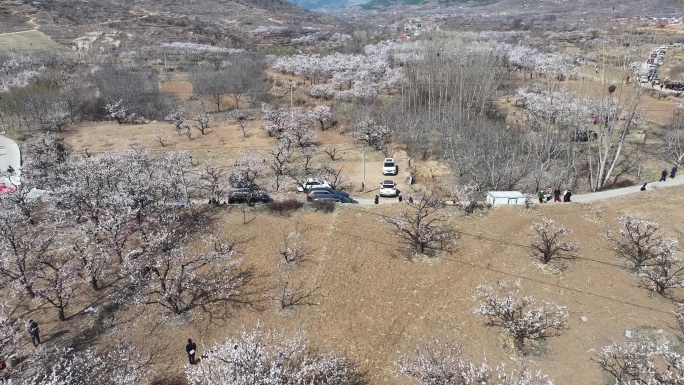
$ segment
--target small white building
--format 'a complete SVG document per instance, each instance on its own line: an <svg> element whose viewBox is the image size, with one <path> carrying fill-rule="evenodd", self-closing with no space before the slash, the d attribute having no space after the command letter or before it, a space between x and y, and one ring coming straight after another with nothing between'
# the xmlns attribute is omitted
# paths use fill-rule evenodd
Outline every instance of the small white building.
<svg viewBox="0 0 684 385"><path fill-rule="evenodd" d="M486 198L486 202L491 205L525 205L526 198L524 194L518 191L489 191Z"/></svg>

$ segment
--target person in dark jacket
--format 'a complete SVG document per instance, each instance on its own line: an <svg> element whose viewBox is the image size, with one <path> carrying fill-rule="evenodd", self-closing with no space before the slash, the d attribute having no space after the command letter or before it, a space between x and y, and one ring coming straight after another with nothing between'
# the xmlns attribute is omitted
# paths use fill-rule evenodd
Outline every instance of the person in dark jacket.
<svg viewBox="0 0 684 385"><path fill-rule="evenodd" d="M193 339L188 339L188 342L186 346L186 351L188 355L190 365L194 365L195 364L196 344L191 340Z"/></svg>
<svg viewBox="0 0 684 385"><path fill-rule="evenodd" d="M560 202L561 189L557 188L553 191L554 198L554 202Z"/></svg>
<svg viewBox="0 0 684 385"><path fill-rule="evenodd" d="M567 190L567 191L564 197L564 202L571 202L571 198L572 194L570 190Z"/></svg>
<svg viewBox="0 0 684 385"><path fill-rule="evenodd" d="M377 194L374 199L374 204L376 204L376 206L379 202L379 197Z"/></svg>
<svg viewBox="0 0 684 385"><path fill-rule="evenodd" d="M668 172L667 169L664 169L661 174L660 182L665 181L666 181Z"/></svg>
<svg viewBox="0 0 684 385"><path fill-rule="evenodd" d="M674 178L678 170L678 168L677 164L675 164L672 169L671 171L670 178Z"/></svg>
<svg viewBox="0 0 684 385"><path fill-rule="evenodd" d="M646 191L646 187L647 183L644 183L640 189L640 191Z"/></svg>
<svg viewBox="0 0 684 385"><path fill-rule="evenodd" d="M39 332L40 334L39 326L37 322L33 320L29 320L29 322L27 328L28 333L31 335L33 345L36 347L41 343Z"/></svg>

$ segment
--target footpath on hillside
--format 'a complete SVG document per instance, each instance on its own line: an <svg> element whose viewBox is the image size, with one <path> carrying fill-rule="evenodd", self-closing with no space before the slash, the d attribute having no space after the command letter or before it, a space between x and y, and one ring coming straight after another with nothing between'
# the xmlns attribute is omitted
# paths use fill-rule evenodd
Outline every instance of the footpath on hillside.
<svg viewBox="0 0 684 385"><path fill-rule="evenodd" d="M670 178L668 172L668 177L666 181L662 182L656 181L647 183L646 191L641 191L642 184L621 188L582 194L572 195L571 202L590 202L598 200L604 200L616 197L637 193L642 194L646 194L651 191L661 188L684 185L684 174L674 178ZM394 203L398 202L397 198L381 198L379 202L381 204ZM369 205L374 204L373 199L365 199L357 199L360 204Z"/></svg>
<svg viewBox="0 0 684 385"><path fill-rule="evenodd" d="M589 202L597 200L603 200L615 197L637 193L646 194L650 191L666 187L684 185L684 176L681 175L671 179L668 172L668 177L666 181L662 182L656 181L647 183L646 191L640 191L641 185L627 187L590 193L574 195L572 197L572 202Z"/></svg>

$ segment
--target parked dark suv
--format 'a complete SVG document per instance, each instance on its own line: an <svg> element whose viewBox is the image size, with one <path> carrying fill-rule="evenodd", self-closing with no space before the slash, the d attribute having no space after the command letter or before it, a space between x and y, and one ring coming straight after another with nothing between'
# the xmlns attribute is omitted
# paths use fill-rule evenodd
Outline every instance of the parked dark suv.
<svg viewBox="0 0 684 385"><path fill-rule="evenodd" d="M250 188L238 188L230 191L227 196L227 201L229 204L240 203L246 203L250 204L259 203L267 203L271 201L270 196L266 192L257 190L253 190Z"/></svg>
<svg viewBox="0 0 684 385"><path fill-rule="evenodd" d="M313 187L309 189L308 188L308 193L314 193L317 191L326 191L331 194L340 195L349 198L349 193L345 192L346 191L337 190L330 187Z"/></svg>

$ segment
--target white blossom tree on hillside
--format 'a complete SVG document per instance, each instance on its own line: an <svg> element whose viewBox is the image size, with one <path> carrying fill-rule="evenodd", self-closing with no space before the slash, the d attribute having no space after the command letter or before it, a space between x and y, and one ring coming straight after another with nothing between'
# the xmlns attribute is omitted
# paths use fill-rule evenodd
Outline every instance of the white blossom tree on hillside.
<svg viewBox="0 0 684 385"><path fill-rule="evenodd" d="M332 125L333 121L333 117L330 106L317 106L308 114L311 120L319 124L322 131L324 131Z"/></svg>
<svg viewBox="0 0 684 385"><path fill-rule="evenodd" d="M669 341L657 342L646 339L627 342L625 345L620 345L615 342L598 350L594 350L592 360L598 364L603 371L611 375L615 380L615 385L650 384L679 384L684 382L684 358L673 347Z"/></svg>
<svg viewBox="0 0 684 385"><path fill-rule="evenodd" d="M563 226L556 226L553 220L545 218L540 222L534 222L531 228L536 234L532 241L531 246L535 255L542 263L546 264L554 260L569 259L574 259L579 246L575 243L562 241L562 238L572 232Z"/></svg>
<svg viewBox="0 0 684 385"><path fill-rule="evenodd" d="M463 351L462 343L450 343L438 340L425 342L422 346L417 347L412 355L404 355L396 364L398 373L414 379L419 385L529 385L552 385L553 383L548 377L538 372L533 372L523 366L508 372L503 364L496 367L496 371L487 363L478 364L471 360Z"/></svg>
<svg viewBox="0 0 684 385"><path fill-rule="evenodd" d="M638 270L651 261L657 258L668 255L674 255L678 245L675 239L664 237L659 233L660 227L658 223L646 220L640 214L635 215L623 215L619 217L620 228L619 233L608 231L605 236L611 243L613 249L618 256L628 261L634 270Z"/></svg>
<svg viewBox="0 0 684 385"><path fill-rule="evenodd" d="M30 215L31 211L21 209L12 198L12 193L5 193L3 198L0 202L0 278L18 293L34 298L36 294L35 284L43 263L49 252L55 245L59 230L48 220L34 220Z"/></svg>
<svg viewBox="0 0 684 385"><path fill-rule="evenodd" d="M16 351L20 346L22 338L23 325L19 321L11 312L5 304L0 304L0 324L4 326L0 330L0 354L3 357L9 357L16 352Z"/></svg>
<svg viewBox="0 0 684 385"><path fill-rule="evenodd" d="M265 331L259 326L252 332L244 330L239 338L230 338L223 342L207 348L207 357L198 365L191 366L185 370L191 385L231 384L238 385L267 384L302 384L333 385L361 385L368 384L365 376L349 359L334 354L321 352L310 344L302 332L291 339L271 331Z"/></svg>
<svg viewBox="0 0 684 385"><path fill-rule="evenodd" d="M365 120L358 121L355 126L355 131L352 132L351 137L376 150L381 151L385 148L390 138L390 132L388 128L377 124L370 119L363 119Z"/></svg>
<svg viewBox="0 0 684 385"><path fill-rule="evenodd" d="M21 385L53 385L76 384L125 385L136 385L145 379L149 371L145 367L146 360L136 353L134 347L120 344L107 354L98 354L91 350L77 352L67 349L51 349L40 354L35 365L37 368L36 373L23 381Z"/></svg>
<svg viewBox="0 0 684 385"><path fill-rule="evenodd" d="M473 299L480 304L474 309L474 313L487 317L487 325L496 326L509 333L514 340L516 349L524 353L529 340L542 340L549 337L559 335L565 327L568 314L565 306L555 305L543 301L540 307L532 307L537 300L531 296L519 296L520 282L519 279L511 288L503 281L498 281L499 291L502 296L497 296L494 289L490 286L483 284L478 285Z"/></svg>
<svg viewBox="0 0 684 385"><path fill-rule="evenodd" d="M234 166L228 178L228 181L231 186L235 188L253 188L257 187L257 179L262 176L263 173L268 167L263 158L254 153L246 153Z"/></svg>
<svg viewBox="0 0 684 385"><path fill-rule="evenodd" d="M130 275L131 281L137 284L137 295L141 303L157 305L176 315L189 311L197 307L205 308L221 304L234 305L245 305L250 303L252 293L246 291L255 276L253 269L243 267L242 262L236 255L235 246L220 241L213 236L204 236L202 247L190 247L191 235L198 229L207 229L206 218L190 211L164 210L156 213L148 219L151 221L141 236L141 245L138 251L127 256L125 266Z"/></svg>
<svg viewBox="0 0 684 385"><path fill-rule="evenodd" d="M661 295L666 295L669 289L678 288L684 288L684 263L676 254L676 247L669 252L665 253L660 253L647 264L639 270L639 274L644 280L649 289Z"/></svg>

